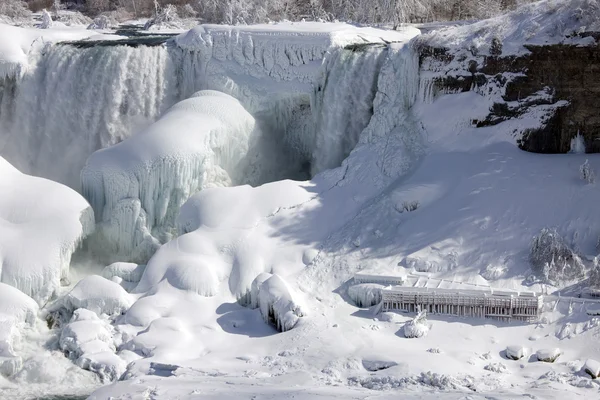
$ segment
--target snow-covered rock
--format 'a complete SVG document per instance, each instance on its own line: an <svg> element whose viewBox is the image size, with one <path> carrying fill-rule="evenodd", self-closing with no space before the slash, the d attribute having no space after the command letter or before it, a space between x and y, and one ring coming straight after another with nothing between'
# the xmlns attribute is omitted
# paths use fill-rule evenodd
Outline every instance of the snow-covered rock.
<svg viewBox="0 0 600 400"><path fill-rule="evenodd" d="M131 307L134 301L132 297L118 284L100 276L96 275L91 275L78 282L70 292L61 299L60 305L70 311L82 308L92 311L98 315L105 314L110 316L122 314Z"/></svg>
<svg viewBox="0 0 600 400"><path fill-rule="evenodd" d="M536 352L536 356L539 361L545 362L552 363L562 354L559 348L549 348L547 349L541 349Z"/></svg>
<svg viewBox="0 0 600 400"><path fill-rule="evenodd" d="M348 295L353 302L359 307L370 307L380 303L382 299L381 289L385 287L384 285L367 283L349 286L347 291Z"/></svg>
<svg viewBox="0 0 600 400"><path fill-rule="evenodd" d="M513 360L518 360L524 357L526 349L522 346L516 345L509 345L511 346L507 346L505 351L506 353L506 357Z"/></svg>
<svg viewBox="0 0 600 400"><path fill-rule="evenodd" d="M300 318L306 315L305 314L298 302L297 296L285 281L279 275L273 275L262 283L259 288L259 308L265 322L269 323L275 326L279 331L284 332L294 328Z"/></svg>
<svg viewBox="0 0 600 400"><path fill-rule="evenodd" d="M587 359L585 363L582 368L582 371L588 374L594 379L600 377L600 362L597 361L592 359Z"/></svg>
<svg viewBox="0 0 600 400"><path fill-rule="evenodd" d="M71 358L75 360L87 353L93 354L99 352L110 351L114 352L116 350L114 345L111 325L106 321L97 318L86 320L77 320L66 325L61 332L59 340L59 346L61 350Z"/></svg>
<svg viewBox="0 0 600 400"><path fill-rule="evenodd" d="M98 151L90 156L82 173L83 193L93 206L99 223L98 232L94 239L94 250L104 257L116 257L133 261L147 261L160 245L170 239L175 232L175 220L180 206L192 195L202 189L213 186L228 186L241 180L245 172L241 166L252 140L258 135L254 119L237 100L223 93L214 91L201 91L171 107L159 120L142 132L112 147Z"/></svg>
<svg viewBox="0 0 600 400"><path fill-rule="evenodd" d="M66 186L44 179L22 174L0 156L0 235L0 281L16 288L32 298L39 304L44 304L52 297L60 286L61 280L68 278L70 260L73 253L83 239L94 230L94 217L92 209L82 196Z"/></svg>
<svg viewBox="0 0 600 400"><path fill-rule="evenodd" d="M76 364L82 368L96 373L103 382L107 382L116 381L125 371L127 367L127 363L112 351L102 351L104 352L86 353L77 359Z"/></svg>

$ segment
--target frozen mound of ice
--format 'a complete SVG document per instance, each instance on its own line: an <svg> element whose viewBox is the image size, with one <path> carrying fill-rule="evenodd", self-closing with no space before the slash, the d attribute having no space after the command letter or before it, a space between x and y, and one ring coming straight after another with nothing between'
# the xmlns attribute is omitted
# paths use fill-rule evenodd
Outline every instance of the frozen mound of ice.
<svg viewBox="0 0 600 400"><path fill-rule="evenodd" d="M130 308L134 301L130 294L125 291L119 284L97 275L91 275L78 282L72 290L60 300L60 306L71 312L77 309L83 308L93 312L99 315L105 314L110 316L119 315L123 313Z"/></svg>
<svg viewBox="0 0 600 400"><path fill-rule="evenodd" d="M347 293L351 300L359 307L370 307L380 303L382 299L381 289L384 288L384 285L367 283L361 284L353 285L348 288Z"/></svg>
<svg viewBox="0 0 600 400"><path fill-rule="evenodd" d="M83 193L93 206L99 226L93 241L94 251L105 256L143 262L147 261L160 245L170 239L174 232L175 219L181 205L195 192L211 186L228 186L239 181L244 173L239 167L248 151L249 144L256 134L254 118L233 98L223 93L212 91L201 91L171 107L159 120L142 132L114 146L96 152L90 156L81 174Z"/></svg>
<svg viewBox="0 0 600 400"><path fill-rule="evenodd" d="M94 217L92 209L82 196L66 186L44 179L26 175L21 173L0 156L0 234L0 282L13 286L32 298L40 305L46 303L61 285L61 279L68 279L69 267L71 256L82 240L94 230Z"/></svg>
<svg viewBox="0 0 600 400"><path fill-rule="evenodd" d="M15 288L6 284L0 283L0 376L10 376L17 372L22 366L22 359L17 351L20 346L21 340L21 329L26 324L33 324L38 311L38 305L34 300Z"/></svg>
<svg viewBox="0 0 600 400"><path fill-rule="evenodd" d="M536 352L536 356L538 360L544 362L553 363L561 354L561 352L559 348L550 348L546 349L541 349Z"/></svg>
<svg viewBox="0 0 600 400"><path fill-rule="evenodd" d="M265 272L261 273L252 281L249 298L246 297L241 299L242 304L246 304L249 307L254 309L259 308L260 304L260 300L259 293L261 285L273 275L269 273Z"/></svg>
<svg viewBox="0 0 600 400"><path fill-rule="evenodd" d="M262 283L259 288L258 294L260 311L265 321L275 326L279 332L284 332L290 330L296 325L300 317L306 316L299 303L297 296L290 286L279 275L273 275Z"/></svg>
<svg viewBox="0 0 600 400"><path fill-rule="evenodd" d="M104 352L85 353L77 359L76 364L83 369L88 370L97 374L103 382L108 382L115 381L126 371L127 365L126 361L113 352L109 351L102 351Z"/></svg>
<svg viewBox="0 0 600 400"><path fill-rule="evenodd" d="M33 299L14 287L8 285L0 282L0 320L10 319L27 323L32 324L36 317L38 310L38 305Z"/></svg>

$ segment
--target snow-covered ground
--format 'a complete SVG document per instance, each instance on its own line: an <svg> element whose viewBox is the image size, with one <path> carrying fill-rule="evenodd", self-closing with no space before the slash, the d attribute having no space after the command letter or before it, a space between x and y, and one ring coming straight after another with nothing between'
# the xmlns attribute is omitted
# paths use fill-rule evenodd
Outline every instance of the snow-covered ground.
<svg viewBox="0 0 600 400"><path fill-rule="evenodd" d="M93 392L91 399L256 398L500 398L597 398L600 385L586 373L600 361L598 301L566 297L577 292L575 287L547 287L532 277L528 259L530 239L546 227L554 228L590 267L598 243L600 216L594 210L600 199L596 185L580 178L580 165L599 171L600 159L591 154L543 155L523 152L516 147L514 132L541 124L536 112L489 127L475 128L471 122L485 118L498 93L471 91L458 94L433 93L410 40L420 32L412 28L397 32L322 23L290 23L245 27L198 26L163 47L86 47L56 46L28 51L29 31L19 31L28 41L0 40L1 60L17 60L24 69L0 86L0 154L40 173L75 186L84 161L83 192L111 246L102 246L91 236L86 251L76 254L62 288L52 287L60 297L38 311L38 304L15 288L5 289L6 256L24 271L44 256L35 234L47 232L47 247L69 249L68 256L93 223L79 222L89 204L74 191L61 185L21 174L8 164L0 172L0 222L6 220L6 234L0 229L2 280L0 284L0 360L0 398L21 398L52 394L91 394L93 387L119 380ZM476 285L551 292L560 289L564 297L546 296L541 319L532 324L431 315L418 327L423 337L405 338L413 316L357 307L356 302L372 304L378 300L374 284L348 289L356 272L415 277L408 284ZM503 37L505 51L518 55L527 39L512 28L538 17L535 43L561 42L546 26L562 20L569 29L595 29L596 3L584 0L550 0L498 19L434 31L417 39L456 50L480 42L484 52L493 30ZM100 257L120 261L81 279ZM50 293L17 286L44 306ZM26 238L14 246L14 233L28 227ZM307 180L283 180L303 170ZM572 11L584 7L585 17L571 19ZM148 239L143 256L132 249ZM50 107L41 118L36 110ZM538 361L558 356L553 363ZM64 273L64 262L54 269Z"/></svg>

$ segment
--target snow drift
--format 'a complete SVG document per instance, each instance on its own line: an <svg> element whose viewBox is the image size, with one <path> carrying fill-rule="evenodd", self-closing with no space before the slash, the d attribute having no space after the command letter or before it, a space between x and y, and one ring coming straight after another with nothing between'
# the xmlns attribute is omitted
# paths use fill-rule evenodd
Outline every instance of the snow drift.
<svg viewBox="0 0 600 400"><path fill-rule="evenodd" d="M96 152L89 158L81 175L84 196L92 203L98 222L98 232L94 239L93 249L101 256L111 256L122 260L144 262L154 253L161 243L168 241L175 232L175 218L181 205L195 192L211 186L227 186L238 183L244 179L243 162L251 143L259 133L255 128L254 118L233 98L223 93L212 91L201 91L184 101L177 103L155 123L144 131L112 147Z"/></svg>
<svg viewBox="0 0 600 400"><path fill-rule="evenodd" d="M71 256L83 239L94 230L94 218L92 209L82 196L63 185L44 179L22 174L0 156L0 235L0 281L15 287L34 299L40 305L46 303L55 293L60 286L61 280L67 280Z"/></svg>

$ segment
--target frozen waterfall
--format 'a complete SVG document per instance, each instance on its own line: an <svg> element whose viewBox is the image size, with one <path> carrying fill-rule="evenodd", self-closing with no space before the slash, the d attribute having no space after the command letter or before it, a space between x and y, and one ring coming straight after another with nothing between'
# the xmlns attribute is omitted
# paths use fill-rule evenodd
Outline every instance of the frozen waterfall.
<svg viewBox="0 0 600 400"><path fill-rule="evenodd" d="M79 188L79 174L88 155L94 151L117 143L154 120L167 108L174 103L177 96L173 84L174 68L165 46L145 47L120 46L80 48L68 45L55 45L46 47L35 66L20 79L6 79L4 85L0 84L0 153L22 171L64 183L74 188Z"/></svg>
<svg viewBox="0 0 600 400"><path fill-rule="evenodd" d="M387 46L378 44L366 44L364 45L353 45L346 48L335 49L325 58L320 79L314 84L312 105L315 124L315 132L313 150L311 157L311 169L313 174L339 166L354 148L358 141L361 133L368 124L373 114L373 103L377 90L377 81L382 63L387 53Z"/></svg>

